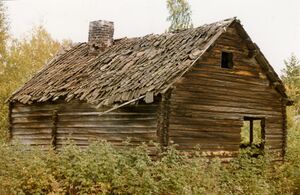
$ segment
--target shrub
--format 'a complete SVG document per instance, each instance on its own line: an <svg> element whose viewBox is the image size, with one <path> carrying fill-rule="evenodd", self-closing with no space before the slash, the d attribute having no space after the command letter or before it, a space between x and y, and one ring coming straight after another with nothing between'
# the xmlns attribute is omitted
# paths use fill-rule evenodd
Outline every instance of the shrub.
<svg viewBox="0 0 300 195"><path fill-rule="evenodd" d="M149 147L145 144L134 148L129 145L124 148L115 148L107 142L102 141L94 143L84 150L71 143L62 148L59 152L51 149L44 151L39 148L29 148L21 145L11 146L1 142L0 151L0 193L5 194L285 194L292 193L294 189L294 179L292 163L277 164L273 162L271 157L267 155L255 157L250 157L248 150L242 151L239 157L226 164L222 164L218 158L209 159L199 156L196 151L193 158L180 153L172 146L165 151L160 153L155 157L149 156Z"/></svg>

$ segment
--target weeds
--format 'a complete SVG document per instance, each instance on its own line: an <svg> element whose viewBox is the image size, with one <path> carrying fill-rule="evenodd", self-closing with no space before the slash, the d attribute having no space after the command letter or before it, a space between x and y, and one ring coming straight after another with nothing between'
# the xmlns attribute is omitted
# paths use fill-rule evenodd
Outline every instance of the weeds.
<svg viewBox="0 0 300 195"><path fill-rule="evenodd" d="M155 160L149 156L148 148L145 144L135 148L128 146L122 149L117 149L105 141L92 143L86 150L82 150L72 143L66 146L59 152L51 150L43 151L39 148L31 149L21 145L11 146L3 142L0 147L0 189L6 194L287 194L292 193L295 188L295 170L292 163L274 164L270 155L261 155L256 158L250 157L249 151L244 150L239 157L224 166L219 159L208 160L204 157L196 156L191 158L181 154L172 146L162 153Z"/></svg>

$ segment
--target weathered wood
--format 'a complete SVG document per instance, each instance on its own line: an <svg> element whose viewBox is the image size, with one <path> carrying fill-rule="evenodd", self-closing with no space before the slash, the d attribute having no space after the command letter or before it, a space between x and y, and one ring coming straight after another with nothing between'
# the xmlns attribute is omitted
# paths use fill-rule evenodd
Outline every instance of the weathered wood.
<svg viewBox="0 0 300 195"><path fill-rule="evenodd" d="M282 147L283 134L282 127L282 110L281 95L270 85L270 81L262 70L253 56L249 58L249 49L235 30L230 30L230 33L226 32L218 40L208 56L201 60L181 79L177 83L175 88L172 93L170 124L169 129L169 139L179 145L178 149L183 150L190 150L198 144L204 151L228 151L230 155L238 152L241 139L240 135L243 122L245 116L263 119L262 124L262 140L265 140L267 146L274 150ZM222 51L229 51L233 52L234 66L232 69L224 69L220 67ZM253 130L253 121L249 128ZM253 133L250 133L250 139L253 139Z"/></svg>
<svg viewBox="0 0 300 195"><path fill-rule="evenodd" d="M254 143L253 142L253 120L248 121L250 122L250 130L249 128L250 132L249 139L250 140L250 144Z"/></svg>
<svg viewBox="0 0 300 195"><path fill-rule="evenodd" d="M57 127L58 117L58 113L57 115L58 111L56 110L54 110L52 114L52 122L51 137L51 145L54 149L56 148L57 136Z"/></svg>
<svg viewBox="0 0 300 195"><path fill-rule="evenodd" d="M169 122L170 106L171 90L169 90L165 92L167 93L162 94L161 99L161 103L160 101L158 112L157 131L157 135L160 142L161 146L165 147L168 146L169 142L169 134L168 130L169 126Z"/></svg>
<svg viewBox="0 0 300 195"><path fill-rule="evenodd" d="M282 124L283 138L282 149L281 147L283 156L285 156L287 145L287 120L286 105L285 101L282 98L281 104L282 102L282 109L281 107L282 116L283 120L282 118Z"/></svg>
<svg viewBox="0 0 300 195"><path fill-rule="evenodd" d="M143 143L141 142L157 141L156 131L157 127L156 124L157 118L156 114L158 106L158 103L148 104L144 104L141 102L136 105L128 105L114 110L103 115L99 115L99 113L96 109L84 104L77 103L77 108L78 112L74 112L74 110L61 110L58 114L57 133L58 147L61 147L62 141L69 137L72 140L78 145L83 146L87 146L91 140L104 139L111 142L120 141L126 141L128 138L136 142ZM103 109L100 110L108 110L107 108ZM74 101L69 103L74 104Z"/></svg>
<svg viewBox="0 0 300 195"><path fill-rule="evenodd" d="M8 125L8 131L9 141L11 141L13 137L12 126L13 128L12 120L13 122L12 113L13 103L11 102L9 102L8 109L8 119L9 125L8 123L9 127Z"/></svg>
<svg viewBox="0 0 300 195"><path fill-rule="evenodd" d="M60 148L63 140L69 138L74 140L77 145L80 141L80 146L86 146L89 144L88 139L105 139L109 141L124 141L128 138L132 138L132 140L142 142L157 141L156 131L157 127L157 113L158 103L148 104L139 103L138 105L129 105L115 110L102 116L98 116L103 110L107 110L107 108L96 109L88 104L77 101L73 101L69 103L59 102L56 104L51 103L49 104L41 104L32 106L28 105L18 104L14 105L15 114L12 114L12 132L16 139L19 139L23 143L33 145L48 145L52 144L53 147Z"/></svg>

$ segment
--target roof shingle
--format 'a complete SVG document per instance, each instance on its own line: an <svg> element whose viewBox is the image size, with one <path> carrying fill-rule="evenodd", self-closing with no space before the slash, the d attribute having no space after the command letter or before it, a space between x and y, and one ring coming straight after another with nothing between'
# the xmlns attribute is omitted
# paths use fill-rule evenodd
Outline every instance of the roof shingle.
<svg viewBox="0 0 300 195"><path fill-rule="evenodd" d="M148 93L152 93L155 95L165 92L169 87L193 65L212 43L216 38L220 36L235 19L233 18L175 33L166 33L159 35L147 35L143 37L135 38L124 38L117 41L103 52L96 56L89 55L89 47L87 43L82 43L78 44L65 53L55 58L49 63L21 88L12 95L9 101L18 101L25 104L29 104L33 102L55 101L59 98L69 101L73 99L79 99L98 106L107 105L117 102L124 102L144 96Z"/></svg>

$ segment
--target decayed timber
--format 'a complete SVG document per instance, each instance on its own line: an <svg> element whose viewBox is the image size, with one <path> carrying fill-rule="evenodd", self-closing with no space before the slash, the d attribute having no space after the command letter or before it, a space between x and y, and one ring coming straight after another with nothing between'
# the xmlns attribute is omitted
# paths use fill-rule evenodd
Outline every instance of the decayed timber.
<svg viewBox="0 0 300 195"><path fill-rule="evenodd" d="M168 146L169 144L169 131L168 133L169 125L169 120L170 108L171 90L169 90L164 94L162 94L162 95L158 110L157 131L157 135L159 140L159 143L164 147Z"/></svg>
<svg viewBox="0 0 300 195"><path fill-rule="evenodd" d="M218 39L215 45L206 58L201 60L177 83L172 95L169 134L170 140L179 145L179 149L185 150L194 148L198 145L204 151L227 151L228 156L235 156L240 146L241 135L240 135L244 117L256 117L265 118L265 135L262 135L266 142L266 146L272 151L278 152L278 149L283 148L285 141L284 127L281 126L285 123L284 114L285 106L282 105L280 93L274 89L258 61L253 56L249 56L249 49L247 45L243 40L234 27L232 27ZM233 69L225 69L220 67L221 51L231 51L234 55L234 65ZM281 157L284 152L280 152Z"/></svg>
<svg viewBox="0 0 300 195"><path fill-rule="evenodd" d="M286 106L286 101L285 103L282 99L281 104L282 102L282 115L283 119L282 123L283 139L282 150L283 156L284 156L286 152L287 142L287 121Z"/></svg>
<svg viewBox="0 0 300 195"><path fill-rule="evenodd" d="M277 153L280 160L284 156L286 144L286 106L292 103L287 97L283 83L255 43L253 43L237 18L232 18L202 26L177 32L133 38L125 38L112 41L112 37L108 37L111 44L98 50L89 43L80 43L52 59L46 66L21 88L13 94L9 100L9 127L11 139L25 144L49 146L59 149L70 139L83 148L87 147L92 140L104 139L119 147L124 146L124 141L130 137L132 146L145 142L153 141L159 143L164 147L174 142L180 150L188 152L194 150L197 145L207 156L218 156L227 159L237 155L240 147L242 126L245 119L260 119L263 130L262 138L265 144L272 152ZM221 62L222 52L232 53L233 59L233 68L221 68ZM251 127L250 131L254 130L252 121ZM113 34L110 30L108 34Z"/></svg>
<svg viewBox="0 0 300 195"><path fill-rule="evenodd" d="M57 110L54 110L52 114L52 124L51 139L51 144L54 149L56 148L57 140L57 127L58 115Z"/></svg>
<svg viewBox="0 0 300 195"><path fill-rule="evenodd" d="M13 103L9 102L8 109L8 119L9 125L8 123L9 126L8 127L9 139L11 142L13 134L12 131L12 115L11 117L12 113L12 104Z"/></svg>
<svg viewBox="0 0 300 195"><path fill-rule="evenodd" d="M34 145L51 145L56 148L59 148L66 143L69 139L74 141L76 145L87 146L91 140L107 140L119 145L129 137L133 143L149 142L150 140L157 141L156 135L157 107L158 107L157 103L149 104L146 105L142 103L137 105L129 105L115 110L102 116L98 116L104 109L98 110L85 103L73 101L66 104L62 103L52 104L40 104L36 106L33 106L21 104L15 104L12 113L12 133L14 139L20 139L21 143L24 143Z"/></svg>

